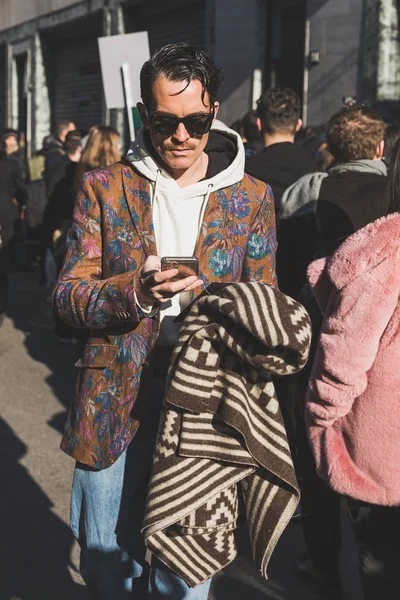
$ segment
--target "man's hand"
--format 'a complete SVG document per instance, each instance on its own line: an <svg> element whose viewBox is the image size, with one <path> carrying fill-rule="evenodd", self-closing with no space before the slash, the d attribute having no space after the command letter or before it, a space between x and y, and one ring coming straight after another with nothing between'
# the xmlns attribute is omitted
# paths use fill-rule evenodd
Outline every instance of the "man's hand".
<svg viewBox="0 0 400 600"><path fill-rule="evenodd" d="M178 269L172 269L161 271L161 258L153 255L148 257L140 269L135 282L135 289L137 300L142 307L152 306L157 303L164 303L174 296L179 293L191 291L203 285L203 281L196 276L191 276L172 282L169 280L178 274Z"/></svg>

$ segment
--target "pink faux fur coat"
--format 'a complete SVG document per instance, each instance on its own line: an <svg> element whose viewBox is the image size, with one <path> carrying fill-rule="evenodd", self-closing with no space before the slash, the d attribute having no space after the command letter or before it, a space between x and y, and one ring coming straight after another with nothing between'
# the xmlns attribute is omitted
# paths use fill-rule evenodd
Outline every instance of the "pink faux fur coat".
<svg viewBox="0 0 400 600"><path fill-rule="evenodd" d="M310 442L316 462L318 473L336 492L377 505L400 505L400 214L396 213L370 224L347 239L331 258L315 261L309 268L309 280L316 298L324 314L324 321L310 380L306 408L306 416Z"/></svg>

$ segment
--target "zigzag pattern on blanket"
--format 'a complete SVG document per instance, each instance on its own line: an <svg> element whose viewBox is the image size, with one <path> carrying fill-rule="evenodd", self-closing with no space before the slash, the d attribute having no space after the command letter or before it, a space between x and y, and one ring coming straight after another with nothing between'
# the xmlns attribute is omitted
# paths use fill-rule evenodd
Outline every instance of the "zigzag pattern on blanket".
<svg viewBox="0 0 400 600"><path fill-rule="evenodd" d="M285 430L270 373L282 375L298 371L306 363L310 341L310 325L308 315L301 305L264 284L238 283L225 287L219 295L200 298L185 318L171 363L167 396L156 445L144 527L146 544L160 559L192 585L201 583L232 561L236 554L233 532L238 518L238 488L242 494L255 560L264 576L273 549L296 507L299 495Z"/></svg>

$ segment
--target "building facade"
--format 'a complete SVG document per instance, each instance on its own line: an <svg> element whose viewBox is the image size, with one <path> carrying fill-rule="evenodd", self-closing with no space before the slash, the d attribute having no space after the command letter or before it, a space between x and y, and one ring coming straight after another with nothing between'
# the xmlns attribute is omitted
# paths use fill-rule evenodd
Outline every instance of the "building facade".
<svg viewBox="0 0 400 600"><path fill-rule="evenodd" d="M303 120L310 124L323 124L342 104L344 96L351 96L372 101L392 101L400 97L400 75L398 29L398 0L167 0L29 0L3 0L0 5L0 130L7 126L26 132L29 151L34 152L41 147L43 138L52 130L58 118L72 119L83 130L96 123L108 123L123 131L126 127L123 110L106 110L97 41L98 37L148 30L151 50L170 42L186 41L207 50L224 69L225 82L220 95L221 105L219 117L229 124L251 108L263 89L269 86L286 85L294 88L303 100Z"/></svg>
<svg viewBox="0 0 400 600"><path fill-rule="evenodd" d="M106 110L103 91L97 39L103 36L148 30L151 50L173 41L186 41L199 47L208 49L225 71L226 81L221 94L222 105L219 118L230 123L252 106L255 75L261 73L263 68L264 30L263 26L264 0L167 0L130 0L126 2L117 0L67 0L29 1L29 12L22 0L4 0L0 5L0 78L0 130L7 126L26 132L28 148L32 153L41 148L43 137L52 130L58 118L72 119L80 128L85 129L96 123L108 123L123 131L125 123L123 110ZM261 91L259 81L257 90Z"/></svg>
<svg viewBox="0 0 400 600"><path fill-rule="evenodd" d="M301 95L303 100L303 120L310 125L322 124L342 106L345 98L355 98L378 107L389 118L400 118L397 105L400 94L400 49L399 36L400 0L270 0L267 4L267 55L263 87L270 85L290 85Z"/></svg>

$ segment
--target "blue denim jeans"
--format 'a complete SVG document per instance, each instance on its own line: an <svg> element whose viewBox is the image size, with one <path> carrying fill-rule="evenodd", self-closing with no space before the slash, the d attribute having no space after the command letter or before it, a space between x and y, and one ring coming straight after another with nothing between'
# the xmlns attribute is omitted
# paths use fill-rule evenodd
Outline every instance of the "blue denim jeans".
<svg viewBox="0 0 400 600"><path fill-rule="evenodd" d="M71 528L81 547L80 571L88 589L95 600L207 600L211 579L191 589L186 582L153 556L151 570L145 559L146 550L141 532L154 442L156 436L164 384L164 378L155 378L148 409L137 434L125 452L111 467L98 471L77 462L74 475L71 505Z"/></svg>

